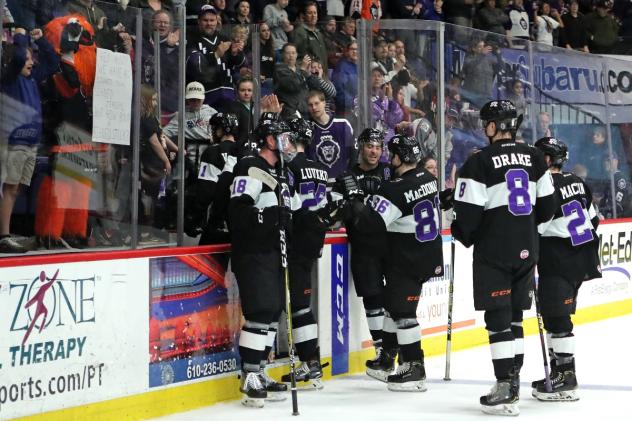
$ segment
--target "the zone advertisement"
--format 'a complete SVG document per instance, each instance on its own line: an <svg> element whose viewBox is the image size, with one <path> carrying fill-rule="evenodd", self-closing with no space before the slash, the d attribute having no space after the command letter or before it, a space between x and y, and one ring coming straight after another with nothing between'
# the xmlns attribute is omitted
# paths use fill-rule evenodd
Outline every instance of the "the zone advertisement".
<svg viewBox="0 0 632 421"><path fill-rule="evenodd" d="M147 312L139 311L148 297L147 259L130 259L113 262L67 263L6 268L0 269L0 419L6 419L101 401L147 391L147 365L146 340Z"/></svg>
<svg viewBox="0 0 632 421"><path fill-rule="evenodd" d="M153 258L149 260L150 301L149 306L149 387L155 387L234 372L240 365L238 350L238 340L241 324L241 312L237 287L232 273L226 270L228 255L214 254Z"/></svg>

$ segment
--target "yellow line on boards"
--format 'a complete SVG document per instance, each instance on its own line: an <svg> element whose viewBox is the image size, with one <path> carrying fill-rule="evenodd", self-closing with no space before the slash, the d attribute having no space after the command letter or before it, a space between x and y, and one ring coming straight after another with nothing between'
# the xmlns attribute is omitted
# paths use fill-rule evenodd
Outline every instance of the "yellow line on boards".
<svg viewBox="0 0 632 421"><path fill-rule="evenodd" d="M239 398L237 375L230 376L173 387L156 390L136 395L39 414L14 419L14 421L82 421L88 419L92 421L106 421L115 420L120 421L148 419L175 413L188 411L220 402ZM620 301L579 309L573 320L574 324L583 324L625 315L632 313L632 299ZM454 351L470 348L488 343L487 333L483 327L453 332L452 347ZM350 353L349 360L349 375L364 372L365 360L373 357L374 353L373 348L369 348ZM425 356L442 355L445 351L446 339L445 335L440 335L422 339ZM524 320L525 335L536 334L538 330L535 318ZM269 374L278 380L289 368L286 363L269 369ZM331 379L331 366L324 370L324 379ZM331 362L331 358L324 358L323 362Z"/></svg>

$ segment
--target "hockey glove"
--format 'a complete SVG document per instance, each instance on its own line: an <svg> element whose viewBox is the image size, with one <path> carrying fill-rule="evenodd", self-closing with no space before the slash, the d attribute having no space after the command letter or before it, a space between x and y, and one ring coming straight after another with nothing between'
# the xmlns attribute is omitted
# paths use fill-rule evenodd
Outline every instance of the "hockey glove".
<svg viewBox="0 0 632 421"><path fill-rule="evenodd" d="M340 216L340 212L342 205L343 201L336 202L328 202L325 207L322 208L317 211L317 214L320 219L327 227L331 227L336 223Z"/></svg>
<svg viewBox="0 0 632 421"><path fill-rule="evenodd" d="M448 210L452 208L454 204L454 189L449 188L439 192L440 206L441 210Z"/></svg>
<svg viewBox="0 0 632 421"><path fill-rule="evenodd" d="M291 218L292 214L291 211L288 207L275 205L275 206L268 207L263 210L263 221L260 221L260 223L270 224L270 225L289 230L291 226Z"/></svg>
<svg viewBox="0 0 632 421"><path fill-rule="evenodd" d="M342 191L344 199L349 200L356 197L363 197L364 193L360 187L356 178L353 174L346 174L339 177L337 181Z"/></svg>
<svg viewBox="0 0 632 421"><path fill-rule="evenodd" d="M380 187L381 181L380 177L374 176L364 176L359 182L360 189L367 195L371 195L376 193Z"/></svg>

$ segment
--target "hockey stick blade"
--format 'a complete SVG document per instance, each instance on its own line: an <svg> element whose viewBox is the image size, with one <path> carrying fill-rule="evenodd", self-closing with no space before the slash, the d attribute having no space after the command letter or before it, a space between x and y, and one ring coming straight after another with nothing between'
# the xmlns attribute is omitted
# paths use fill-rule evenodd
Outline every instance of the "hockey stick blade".
<svg viewBox="0 0 632 421"><path fill-rule="evenodd" d="M270 174L264 170L256 167L251 167L248 171L248 176L260 181L274 191L278 185L278 181Z"/></svg>

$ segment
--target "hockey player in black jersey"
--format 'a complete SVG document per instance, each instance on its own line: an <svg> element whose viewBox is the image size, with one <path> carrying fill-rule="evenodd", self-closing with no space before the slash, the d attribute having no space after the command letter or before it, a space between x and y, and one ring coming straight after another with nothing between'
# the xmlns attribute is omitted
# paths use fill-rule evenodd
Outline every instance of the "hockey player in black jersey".
<svg viewBox="0 0 632 421"><path fill-rule="evenodd" d="M384 273L382 265L382 260L385 249L386 239L384 233L373 237L367 238L357 233L352 225L346 224L347 232L351 248L350 264L356 292L358 296L362 297L369 328L376 352L376 357L366 362L367 374L382 381L386 381L386 377L393 369L396 349L390 349L391 354L385 353L382 345L383 337L384 313L383 293L384 283ZM360 191L367 195L376 193L382 181L390 179L390 168L384 163L379 161L382 155L384 135L382 131L367 127L358 138L359 155L357 163L341 177L339 177L335 190L343 189L345 179L358 182ZM393 324L389 322L390 336L394 338L395 332Z"/></svg>
<svg viewBox="0 0 632 421"><path fill-rule="evenodd" d="M281 261L280 238L280 226L289 229L291 192L287 180L283 177L277 144L283 145L283 151L290 149L290 129L285 123L264 119L257 129L259 153L255 156L248 156L241 159L235 168L228 214L232 243L232 268L237 281L245 323L242 328L239 343L242 368L240 389L244 396L242 402L248 406L263 407L265 399L272 400L284 399L287 386L271 379L264 371L267 356L274 342L280 316L285 300ZM278 197L284 198L280 204Z"/></svg>
<svg viewBox="0 0 632 421"><path fill-rule="evenodd" d="M388 144L394 176L392 180L383 182L377 192L369 198L370 206L360 206L350 226L363 237L386 233L387 247L383 257L383 268L385 276L384 297L385 314L383 347L386 354L395 355L395 348L399 347L399 368L386 378L389 390L422 392L426 390L425 379L424 356L421 347L421 330L416 317L416 311L419 301L423 283L432 277L439 276L443 273L442 241L440 233L440 216L437 179L429 173L416 168L421 156L421 150L416 140L410 137L395 135ZM389 323L397 333L391 336L387 335Z"/></svg>
<svg viewBox="0 0 632 421"><path fill-rule="evenodd" d="M195 215L195 212L202 212L201 216L206 222L199 244L211 244L230 243L230 238L227 227L227 214L230 195L230 188L233 178L233 170L237 160L237 145L235 137L238 130L238 121L235 114L217 113L211 117L209 124L212 128L212 136L215 143L206 149L201 156L195 192L195 196L191 202L196 204L190 215Z"/></svg>
<svg viewBox="0 0 632 421"><path fill-rule="evenodd" d="M573 174L561 171L563 165L568 159L568 149L564 143L552 137L546 137L536 141L535 146L544 153L552 175L559 203L552 221L540 231L540 257L538 263L539 282L537 291L543 320L547 335L552 372L551 377L552 392L546 392L544 380L533 382L532 396L544 401L574 401L579 399L576 392L577 386L574 357L575 341L571 316L575 313L578 291L583 281L601 277L598 251L599 241L596 231L599 222L599 218L592 203L592 195L589 188L583 180Z"/></svg>
<svg viewBox="0 0 632 421"><path fill-rule="evenodd" d="M307 158L305 152L311 141L313 132L312 123L304 119L296 118L289 121L293 136L293 151L284 154L284 161L288 167L288 176L293 192L293 200L292 233L288 258L292 315L293 338L297 353L303 364L296 370L296 380L300 387L323 389L321 379L323 374L318 349L318 327L310 307L312 288L312 272L316 262L321 254L328 224L330 208L327 204L327 196L326 192L328 173L323 165ZM282 381L290 383L290 374L282 376Z"/></svg>
<svg viewBox="0 0 632 421"><path fill-rule="evenodd" d="M499 100L487 103L479 112L485 132L491 144L470 156L459 171L454 194L454 220L452 224L452 235L467 247L474 245L473 260L474 309L486 311L484 317L489 336L494 371L497 381L489 394L480 398L483 412L501 415L518 415L519 371L523 362L523 344L522 311L531 307L530 291L538 256L538 224L550 221L556 209L555 190L543 155L537 148L513 141L520 122L515 106L509 101Z"/></svg>

